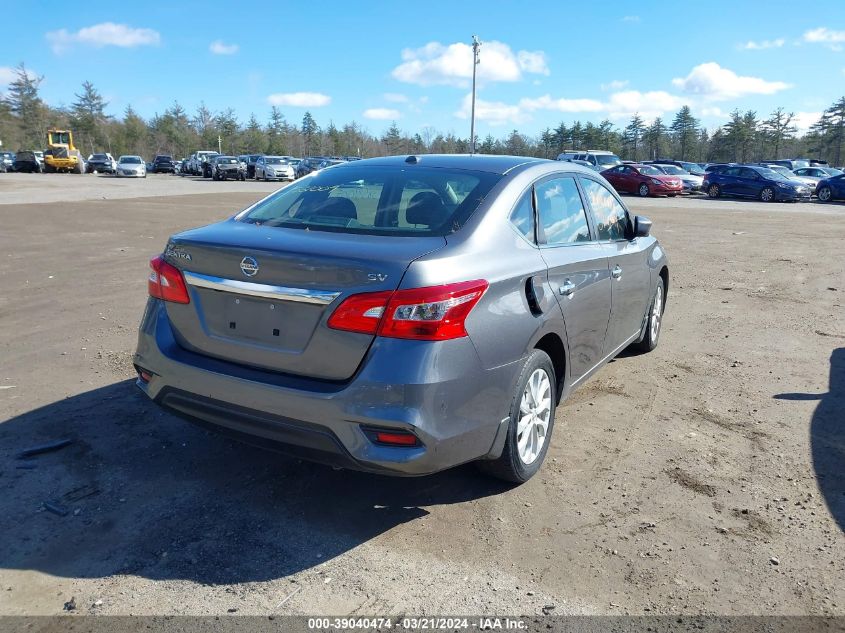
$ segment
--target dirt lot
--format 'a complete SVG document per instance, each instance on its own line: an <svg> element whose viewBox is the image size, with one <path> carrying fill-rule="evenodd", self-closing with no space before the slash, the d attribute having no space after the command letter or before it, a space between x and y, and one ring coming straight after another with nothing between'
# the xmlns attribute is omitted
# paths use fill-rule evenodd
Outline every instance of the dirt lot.
<svg viewBox="0 0 845 633"><path fill-rule="evenodd" d="M79 614L257 614L538 613L551 604L554 613L845 614L845 256L845 206L763 204L702 200L628 200L633 210L649 215L670 255L672 280L661 346L649 356L626 355L611 363L561 407L548 461L538 477L516 489L482 478L471 466L411 481L340 472L235 444L161 412L134 389L131 356L146 294L147 259L161 249L170 232L211 221L249 204L274 186L252 183L215 183L165 176L123 184L96 176L0 178L0 573L0 614L57 614L73 596ZM20 449L66 436L74 440L67 448L27 460L15 459ZM57 502L70 511L64 517L43 509L45 500Z"/></svg>

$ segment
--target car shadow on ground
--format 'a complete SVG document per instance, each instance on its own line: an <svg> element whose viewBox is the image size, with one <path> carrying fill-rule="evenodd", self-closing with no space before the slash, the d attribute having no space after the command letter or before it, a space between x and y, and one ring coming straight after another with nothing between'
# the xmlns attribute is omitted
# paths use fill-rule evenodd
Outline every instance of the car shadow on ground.
<svg viewBox="0 0 845 633"><path fill-rule="evenodd" d="M479 475L471 465L424 478L396 478L330 469L241 444L195 427L156 408L128 379L24 413L0 424L0 473L4 494L0 497L1 569L28 569L64 577L102 577L127 573L153 579L184 579L200 583L221 584L271 580L307 569L348 551L400 525L427 515L426 506L457 503L506 492L510 486ZM24 448L63 438L74 440L68 447L26 459L17 456Z"/></svg>
<svg viewBox="0 0 845 633"><path fill-rule="evenodd" d="M819 487L829 510L842 531L845 531L845 347L834 350L831 356L830 367L829 389L827 393L818 394L800 393L784 393L775 395L775 399L788 400L820 400L814 412L810 427L810 438L813 464Z"/></svg>

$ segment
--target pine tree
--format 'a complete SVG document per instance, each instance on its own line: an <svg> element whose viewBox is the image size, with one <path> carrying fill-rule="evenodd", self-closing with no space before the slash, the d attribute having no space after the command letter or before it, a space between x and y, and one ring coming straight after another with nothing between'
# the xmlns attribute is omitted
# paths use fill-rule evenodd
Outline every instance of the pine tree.
<svg viewBox="0 0 845 633"><path fill-rule="evenodd" d="M301 132L304 143L304 155L310 155L313 147L315 138L319 131L319 127L310 112L306 111L303 117L301 128Z"/></svg>
<svg viewBox="0 0 845 633"><path fill-rule="evenodd" d="M382 142L387 146L387 155L395 155L403 153L402 148L403 141L402 134L395 121L393 121L390 127L382 138Z"/></svg>
<svg viewBox="0 0 845 633"><path fill-rule="evenodd" d="M792 123L794 117L794 113L786 113L782 107L778 107L770 116L767 120L763 121L761 129L763 140L767 141L768 146L773 149L773 156L775 160L780 159L780 151L785 143L794 138L797 129Z"/></svg>
<svg viewBox="0 0 845 633"><path fill-rule="evenodd" d="M645 131L643 137L643 142L647 150L648 158L655 159L663 158L663 150L666 146L665 143L668 130L660 117L657 117Z"/></svg>
<svg viewBox="0 0 845 633"><path fill-rule="evenodd" d="M286 148L285 137L287 130L287 124L281 112L277 106L272 106L269 122L267 126L267 151L272 155L286 154Z"/></svg>
<svg viewBox="0 0 845 633"><path fill-rule="evenodd" d="M623 143L625 154L635 161L639 160L639 152L642 136L646 129L642 118L636 112L626 127L623 134Z"/></svg>
<svg viewBox="0 0 845 633"><path fill-rule="evenodd" d="M698 132L699 121L692 115L690 107L685 104L676 115L670 127L673 133L675 141L678 147L680 160L687 160L692 154L695 144Z"/></svg>
<svg viewBox="0 0 845 633"><path fill-rule="evenodd" d="M39 89L44 76L31 75L22 62L14 71L15 79L9 84L4 101L17 120L21 132L19 141L26 147L42 147L46 137L45 112L45 106L39 95Z"/></svg>

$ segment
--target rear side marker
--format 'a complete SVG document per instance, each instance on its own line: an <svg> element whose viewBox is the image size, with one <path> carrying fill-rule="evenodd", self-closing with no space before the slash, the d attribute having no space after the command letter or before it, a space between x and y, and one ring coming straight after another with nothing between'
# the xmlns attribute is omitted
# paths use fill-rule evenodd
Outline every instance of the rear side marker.
<svg viewBox="0 0 845 633"><path fill-rule="evenodd" d="M362 427L362 429L370 441L377 445L397 447L408 448L421 446L419 439L411 432L400 430L391 430Z"/></svg>

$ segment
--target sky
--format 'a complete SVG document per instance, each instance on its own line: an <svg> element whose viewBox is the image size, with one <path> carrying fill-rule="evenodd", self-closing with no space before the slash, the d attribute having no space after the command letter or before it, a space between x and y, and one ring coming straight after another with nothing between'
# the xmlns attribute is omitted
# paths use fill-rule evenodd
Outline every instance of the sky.
<svg viewBox="0 0 845 633"><path fill-rule="evenodd" d="M92 81L108 102L107 113L120 116L129 104L146 119L169 108L176 100L191 114L201 102L214 112L232 107L243 123L253 112L263 124L276 104L289 122L298 124L309 110L320 126L355 121L379 135L395 121L402 130L414 133L429 127L468 138L472 64L471 37L476 34L481 41L475 126L479 135L505 136L514 128L532 136L563 122L611 120L622 127L635 111L648 122L659 116L669 119L685 103L709 130L724 124L731 109L756 110L762 119L778 106L795 113L798 127L805 130L831 102L845 94L845 0L816 0L806 7L791 1L746 2L711 0L704 2L595 2L468 0L405 2L373 0L329 1L220 2L179 2L105 3L16 2L4 6L0 34L0 94L5 90L19 62L43 77L42 96L51 106L70 105L84 80Z"/></svg>

